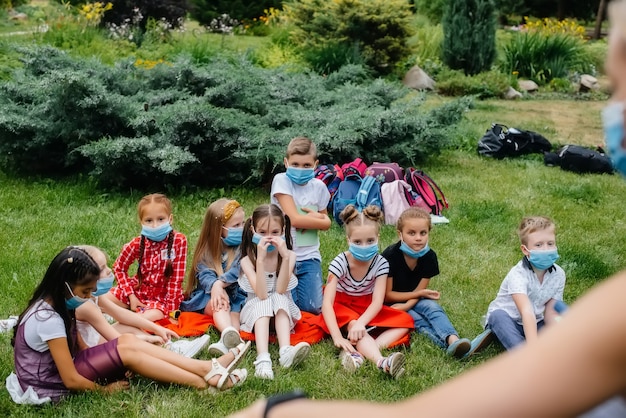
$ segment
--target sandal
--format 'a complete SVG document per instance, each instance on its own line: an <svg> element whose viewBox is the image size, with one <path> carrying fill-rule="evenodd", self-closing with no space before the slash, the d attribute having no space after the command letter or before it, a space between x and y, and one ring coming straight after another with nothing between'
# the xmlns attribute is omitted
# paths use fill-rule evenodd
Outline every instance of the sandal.
<svg viewBox="0 0 626 418"><path fill-rule="evenodd" d="M227 374L223 374L218 383L218 386L213 386L209 384L209 379L219 373L211 374L215 368L205 377L208 386L203 392L212 394L216 394L222 391L233 388L242 384L246 381L247 375L247 369L235 369ZM224 383L226 382L226 378L229 378L232 384L232 385L228 387L224 387ZM213 360L217 362L214 358Z"/></svg>
<svg viewBox="0 0 626 418"><path fill-rule="evenodd" d="M244 369L234 369L235 363L233 360L226 368L220 364L216 358L211 359L212 365L212 370L203 377L209 386L207 389L211 390L212 386L209 382L214 376L221 376L214 388L218 391L224 390L224 384L226 383L226 379L230 377L233 387L243 382L247 376L247 371ZM239 377L239 381L235 380Z"/></svg>
<svg viewBox="0 0 626 418"><path fill-rule="evenodd" d="M230 352L234 354L234 358L228 366L226 367L229 371L234 369L241 361L247 352L251 345L251 341L242 342L234 347L228 350Z"/></svg>

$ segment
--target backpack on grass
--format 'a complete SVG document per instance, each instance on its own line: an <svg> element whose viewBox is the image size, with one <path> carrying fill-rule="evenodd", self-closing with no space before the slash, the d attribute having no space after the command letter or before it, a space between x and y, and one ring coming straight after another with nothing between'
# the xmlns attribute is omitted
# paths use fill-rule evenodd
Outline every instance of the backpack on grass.
<svg viewBox="0 0 626 418"><path fill-rule="evenodd" d="M477 145L477 151L480 155L490 157L501 159L501 158L519 156L524 154L549 152L552 148L550 141L540 134L532 131L523 130L515 128L510 128L501 124L493 123L480 140Z"/></svg>
<svg viewBox="0 0 626 418"><path fill-rule="evenodd" d="M403 179L403 169L396 162L387 163L373 162L365 171L365 175L371 176L375 178L381 184Z"/></svg>
<svg viewBox="0 0 626 418"><path fill-rule="evenodd" d="M343 223L340 218L340 214L348 205L352 204L356 206L359 211L370 205L375 205L383 209L383 204L381 194L380 185L372 176L367 176L360 178L353 174L347 177L340 183L336 193L332 202L332 213L333 217L340 226Z"/></svg>
<svg viewBox="0 0 626 418"><path fill-rule="evenodd" d="M432 214L440 216L443 209L449 207L446 197L441 189L430 176L427 175L424 171L415 169L411 167L405 170L405 180L411 187L413 191L423 199L423 204L417 203L417 197L411 206L420 206L431 212Z"/></svg>
<svg viewBox="0 0 626 418"><path fill-rule="evenodd" d="M613 166L609 157L605 155L603 150L599 148L595 150L576 145L565 145L554 153L548 153L544 154L544 164L550 166L559 166L564 170L580 173L594 173L603 174L601 173L613 174L614 170Z"/></svg>

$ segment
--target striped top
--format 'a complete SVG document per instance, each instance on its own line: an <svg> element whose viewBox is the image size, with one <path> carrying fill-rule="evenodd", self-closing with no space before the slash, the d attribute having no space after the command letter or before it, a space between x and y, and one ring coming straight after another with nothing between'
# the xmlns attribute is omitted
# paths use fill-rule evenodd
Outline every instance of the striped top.
<svg viewBox="0 0 626 418"><path fill-rule="evenodd" d="M353 296L361 296L374 293L373 292L376 279L381 276L387 276L389 272L389 264L385 258L378 254L373 258L365 275L366 276L359 280L354 279L351 274L347 257L344 251L331 262L328 269L330 273L334 275L338 278L337 291Z"/></svg>

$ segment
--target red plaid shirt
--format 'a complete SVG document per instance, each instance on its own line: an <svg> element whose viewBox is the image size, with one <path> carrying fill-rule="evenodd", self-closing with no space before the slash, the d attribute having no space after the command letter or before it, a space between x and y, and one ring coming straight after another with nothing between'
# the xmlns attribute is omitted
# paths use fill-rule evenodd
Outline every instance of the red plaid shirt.
<svg viewBox="0 0 626 418"><path fill-rule="evenodd" d="M110 290L118 300L130 305L128 295L135 294L139 301L145 304L147 309L158 309L166 316L172 311L178 309L183 297L183 291L182 286L185 274L187 251L187 241L185 235L175 231L170 256L172 260L173 273L169 279L165 278L164 273L167 262L167 239L160 242L155 242L146 238L144 244L144 253L142 259L141 271L143 276L141 285L138 289L134 289L138 282L137 276L128 276L129 267L139 258L139 250L141 237L136 237L130 243L125 244L113 267L114 272L117 279L117 286Z"/></svg>

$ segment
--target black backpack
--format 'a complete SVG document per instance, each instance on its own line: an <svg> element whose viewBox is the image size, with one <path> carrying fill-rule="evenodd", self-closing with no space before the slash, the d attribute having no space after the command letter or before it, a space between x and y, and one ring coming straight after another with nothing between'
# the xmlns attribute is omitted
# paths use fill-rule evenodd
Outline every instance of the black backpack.
<svg viewBox="0 0 626 418"><path fill-rule="evenodd" d="M533 153L542 153L549 152L552 148L550 141L540 134L532 131L523 130L515 128L509 128L505 125L494 123L491 127L479 141L477 146L477 150L480 155L500 159L506 157L511 157Z"/></svg>
<svg viewBox="0 0 626 418"><path fill-rule="evenodd" d="M559 166L564 170L572 171L578 173L596 173L601 174L603 173L612 174L614 170L610 158L605 155L603 150L599 147L595 150L576 145L565 145L557 150L555 153L546 153L544 156L544 163L549 166Z"/></svg>

